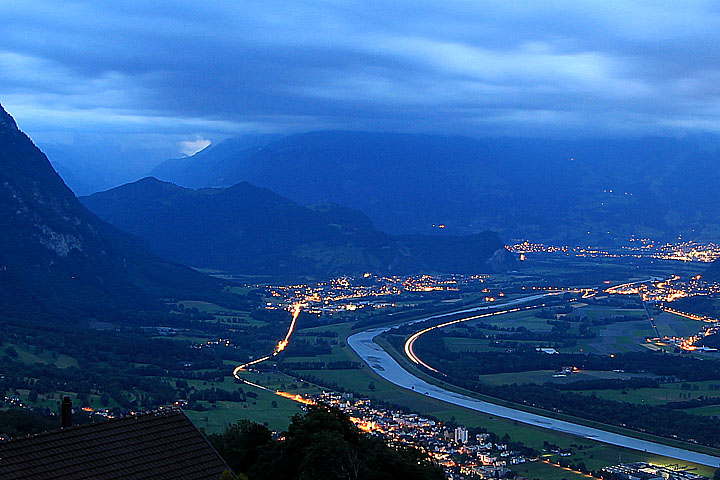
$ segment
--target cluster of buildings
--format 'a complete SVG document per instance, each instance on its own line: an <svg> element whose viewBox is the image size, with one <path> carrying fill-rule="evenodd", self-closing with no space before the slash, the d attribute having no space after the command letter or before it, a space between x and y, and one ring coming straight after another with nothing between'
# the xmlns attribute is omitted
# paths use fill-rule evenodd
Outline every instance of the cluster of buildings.
<svg viewBox="0 0 720 480"><path fill-rule="evenodd" d="M511 245L506 245L506 248L510 251L517 254L538 253L567 253L571 248L567 246L546 245L542 243L535 243L525 240L519 241Z"/></svg>
<svg viewBox="0 0 720 480"><path fill-rule="evenodd" d="M474 478L500 478L520 464L538 461L538 456L528 457L522 453L514 451L506 444L493 442L490 435L486 433L472 434L466 427L457 425L447 426L441 422L426 418L416 414L390 410L376 406L368 399L356 399L350 394L324 392L313 397L315 401L324 403L339 408L363 431L382 437L390 445L404 445L416 447L427 453L445 469L448 479Z"/></svg>
<svg viewBox="0 0 720 480"><path fill-rule="evenodd" d="M720 244L678 240L677 242L659 242L646 238L630 237L627 245L612 249L605 249L589 246L547 245L540 243L535 243L525 240L506 246L510 251L519 254L522 261L528 253L551 253L576 256L577 257L604 257L619 258L623 257L644 258L650 258L688 262L700 262L709 263L720 258Z"/></svg>
<svg viewBox="0 0 720 480"><path fill-rule="evenodd" d="M686 337L679 337L649 338L648 342L661 346L667 345L688 351L705 352L717 352L718 348L697 345L703 338L720 332L720 319L704 315L687 312L668 306L675 300L688 297L720 294L720 284L704 282L701 275L694 276L688 280L682 280L677 274L667 279L655 279L645 282L638 282L619 285L605 290L606 293L621 295L639 295L646 306L646 310L651 317L647 304L653 304L663 312L687 318L699 322L700 329L697 334Z"/></svg>
<svg viewBox="0 0 720 480"><path fill-rule="evenodd" d="M648 341L659 343L663 342L677 348L687 351L710 353L717 353L719 349L713 347L697 345L705 337L711 335L720 333L720 322L717 322L711 325L703 325L701 330L695 335L687 337L667 337L662 339L662 342L658 339L648 339Z"/></svg>
<svg viewBox="0 0 720 480"><path fill-rule="evenodd" d="M72 407L71 413L77 413L81 411L94 417L101 417L106 419L110 419L122 416L133 415L138 412L130 409L123 409L118 407L110 408L95 409L88 407ZM22 400L21 396L15 395L6 395L0 398L2 401L0 405L4 405L10 407L19 408L43 414L48 413L55 416L55 413L46 408L36 406L31 403ZM0 435L0 441L8 439L4 436Z"/></svg>
<svg viewBox="0 0 720 480"><path fill-rule="evenodd" d="M704 296L716 294L720 294L720 284L716 283L707 282L703 280L701 275L694 276L688 280L683 280L679 276L675 275L668 279L652 281L640 284L622 291L614 292L624 294L639 294L643 301L657 303L669 303L681 298L697 296Z"/></svg>
<svg viewBox="0 0 720 480"><path fill-rule="evenodd" d="M712 262L720 257L720 245L712 242L704 243L692 241L684 241L680 238L675 243L662 243L646 238L639 238L631 237L630 240L631 245L623 247L626 250L639 254L643 254L654 258L687 262L704 262L708 263Z"/></svg>
<svg viewBox="0 0 720 480"><path fill-rule="evenodd" d="M462 288L480 285L489 277L485 275L426 275L404 276L382 276L366 273L361 278L347 277L339 277L326 282L321 282L314 284L284 285L271 285L265 287L271 301L266 302L266 309L281 309L292 304L301 304L304 311L316 314L330 314L361 309L386 308L398 307L397 303L403 294L438 292L458 292ZM404 302L403 307L413 306Z"/></svg>
<svg viewBox="0 0 720 480"><path fill-rule="evenodd" d="M720 294L720 284L713 282L705 282L700 274L685 280L676 275L666 279L654 278L647 281L628 283L611 287L605 290L605 293L621 295L639 295L643 301L656 304L663 308L667 308L666 304L682 298L698 296L706 296ZM713 322L718 320L697 315L682 314L692 319Z"/></svg>
<svg viewBox="0 0 720 480"><path fill-rule="evenodd" d="M635 462L605 467L601 470L612 475L616 478L627 480L708 480L707 477L697 474L691 469L677 465L661 466L643 462Z"/></svg>
<svg viewBox="0 0 720 480"><path fill-rule="evenodd" d="M228 338L220 338L217 340L209 340L203 343L196 344L191 347L199 349L217 346L229 347L233 346L231 340Z"/></svg>

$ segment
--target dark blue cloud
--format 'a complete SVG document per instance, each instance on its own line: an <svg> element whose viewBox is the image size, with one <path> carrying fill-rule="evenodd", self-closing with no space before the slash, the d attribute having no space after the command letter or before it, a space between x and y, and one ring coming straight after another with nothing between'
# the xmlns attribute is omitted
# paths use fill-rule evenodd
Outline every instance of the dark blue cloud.
<svg viewBox="0 0 720 480"><path fill-rule="evenodd" d="M220 138L242 131L293 131L332 127L424 131L478 135L593 135L678 134L689 130L718 131L720 123L720 9L717 2L583 1L569 2L391 1L226 1L220 2L174 1L15 2L0 0L4 16L0 29L0 100L18 119L23 128L44 142L65 142L73 130L81 130L127 148L140 136L155 136L153 142L170 157L183 148L183 142Z"/></svg>

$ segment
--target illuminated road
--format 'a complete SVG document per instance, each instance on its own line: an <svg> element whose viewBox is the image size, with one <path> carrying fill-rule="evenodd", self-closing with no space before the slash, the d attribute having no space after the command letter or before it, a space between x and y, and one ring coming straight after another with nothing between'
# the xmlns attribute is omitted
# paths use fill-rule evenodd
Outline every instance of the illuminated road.
<svg viewBox="0 0 720 480"><path fill-rule="evenodd" d="M483 401L439 387L417 377L402 367L386 352L374 342L374 338L396 326L418 323L430 319L436 319L452 315L477 312L491 307L478 308L429 317L409 322L401 322L394 325L374 328L351 335L347 340L347 344L381 377L400 387L446 402L480 412L521 422L530 425L578 436L605 443L660 455L685 461L716 467L720 467L720 457L713 456L630 437L519 410ZM539 299L546 295L535 295L492 307L509 307Z"/></svg>
<svg viewBox="0 0 720 480"><path fill-rule="evenodd" d="M238 366L233 371L233 376L238 380L248 385L267 391L271 392L277 395L303 404L310 405L316 404L314 400L304 397L299 394L294 394L278 390L274 390L241 377L240 373L247 370L250 366L261 363L268 360L277 355L287 347L291 336L295 328L296 322L301 310L301 304L295 304L292 308L292 316L290 325L284 339L278 342L272 354L260 358Z"/></svg>
<svg viewBox="0 0 720 480"><path fill-rule="evenodd" d="M404 346L404 351L407 357L414 363L423 366L431 371L445 375L421 360L414 352L414 345L418 338L424 334L436 329L444 328L455 324L498 315L502 315L544 306L546 304L542 304L538 306L520 307L516 307L509 309L480 314L453 320L426 328L417 332L408 338Z"/></svg>

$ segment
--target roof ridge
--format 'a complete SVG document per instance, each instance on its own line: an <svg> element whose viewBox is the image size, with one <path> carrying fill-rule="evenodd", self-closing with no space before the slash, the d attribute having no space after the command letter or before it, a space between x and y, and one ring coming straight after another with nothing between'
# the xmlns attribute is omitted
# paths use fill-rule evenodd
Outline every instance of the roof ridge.
<svg viewBox="0 0 720 480"><path fill-rule="evenodd" d="M225 470L230 470L228 465L212 446L206 437L192 422L181 408L171 407L148 411L115 419L46 432L32 436L10 440L0 444L0 477L9 480L22 480L36 478L49 474L62 478L77 480L88 480L100 477L117 480L124 479L167 479L169 474L190 480L214 480Z"/></svg>
<svg viewBox="0 0 720 480"><path fill-rule="evenodd" d="M96 422L51 430L46 431L21 437L12 438L6 442L0 443L0 451L2 446L43 437L50 435L56 435L61 432L75 433L87 428L96 428L99 426L113 426L115 424L133 419L144 419L152 416L166 416L182 414L189 419L179 407L172 406L162 407L148 411L138 412L132 414Z"/></svg>

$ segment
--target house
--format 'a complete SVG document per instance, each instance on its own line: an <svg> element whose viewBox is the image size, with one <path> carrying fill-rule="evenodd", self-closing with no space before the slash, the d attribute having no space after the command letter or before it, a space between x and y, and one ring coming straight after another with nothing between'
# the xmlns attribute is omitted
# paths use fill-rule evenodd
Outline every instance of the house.
<svg viewBox="0 0 720 480"><path fill-rule="evenodd" d="M162 479L185 480L219 480L223 472L229 467L182 411L176 407L80 426L70 426L69 409L63 409L62 429L0 442L0 478L4 480L17 480L46 478L74 480L95 479L158 480Z"/></svg>

